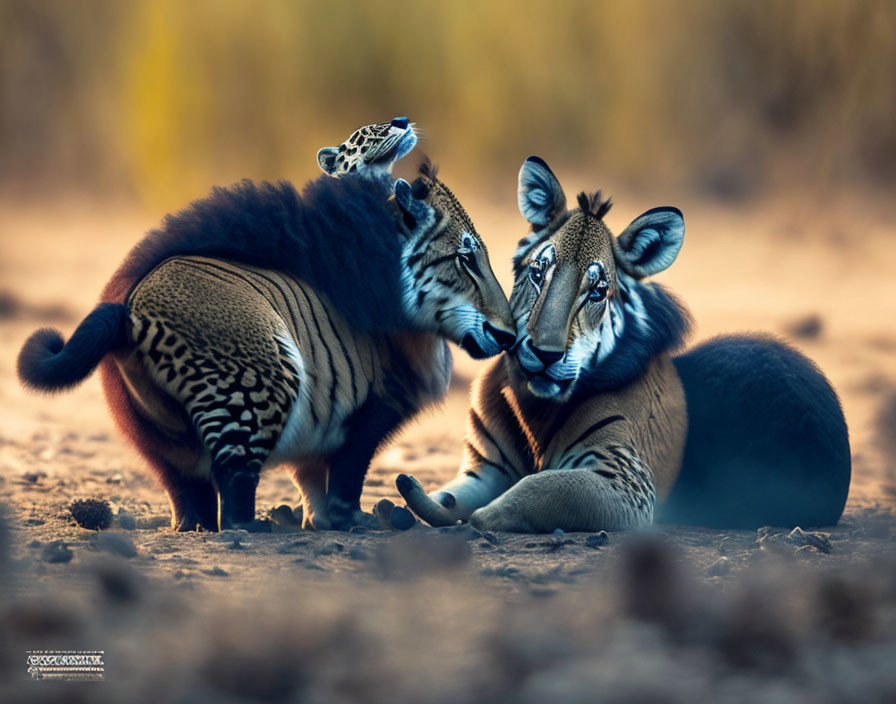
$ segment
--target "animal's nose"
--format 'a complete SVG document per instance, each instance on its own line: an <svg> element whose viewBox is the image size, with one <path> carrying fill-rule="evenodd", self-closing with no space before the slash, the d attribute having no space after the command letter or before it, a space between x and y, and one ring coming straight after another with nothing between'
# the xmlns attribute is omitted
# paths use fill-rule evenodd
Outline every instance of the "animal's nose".
<svg viewBox="0 0 896 704"><path fill-rule="evenodd" d="M408 127L409 121L407 117L397 117L391 120L391 126L396 127L400 129L404 129Z"/></svg>
<svg viewBox="0 0 896 704"><path fill-rule="evenodd" d="M547 367L560 360L564 355L563 351L544 350L532 344L530 339L528 346L531 352Z"/></svg>
<svg viewBox="0 0 896 704"><path fill-rule="evenodd" d="M516 334L495 327L487 321L483 322L483 330L492 337L498 344L502 350L510 349L516 340Z"/></svg>

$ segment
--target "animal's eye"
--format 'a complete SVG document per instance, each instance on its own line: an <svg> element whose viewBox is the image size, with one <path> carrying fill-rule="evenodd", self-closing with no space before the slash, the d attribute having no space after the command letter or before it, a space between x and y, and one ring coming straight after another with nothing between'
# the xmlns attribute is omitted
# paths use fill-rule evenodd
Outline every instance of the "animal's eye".
<svg viewBox="0 0 896 704"><path fill-rule="evenodd" d="M544 265L542 260L536 260L531 263L529 269L529 281L537 288L539 288L544 278Z"/></svg>
<svg viewBox="0 0 896 704"><path fill-rule="evenodd" d="M607 296L609 289L609 283L605 268L601 262L594 262L589 267L587 271L589 290L587 297L590 302L599 302L604 300Z"/></svg>
<svg viewBox="0 0 896 704"><path fill-rule="evenodd" d="M468 233L464 232L462 238L461 242L461 246L458 252L468 253L475 252L478 247L476 242L474 238Z"/></svg>
<svg viewBox="0 0 896 704"><path fill-rule="evenodd" d="M588 300L592 302L598 302L602 301L606 298L609 286L605 281L597 285L589 291Z"/></svg>

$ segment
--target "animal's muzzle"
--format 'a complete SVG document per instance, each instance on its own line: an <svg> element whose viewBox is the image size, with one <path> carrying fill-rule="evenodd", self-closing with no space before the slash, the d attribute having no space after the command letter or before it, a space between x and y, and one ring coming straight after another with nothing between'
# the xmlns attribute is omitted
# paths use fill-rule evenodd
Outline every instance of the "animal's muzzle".
<svg viewBox="0 0 896 704"><path fill-rule="evenodd" d="M497 328L487 321L483 321L483 329L486 334L493 338L501 350L506 350L511 348L517 339L515 333Z"/></svg>

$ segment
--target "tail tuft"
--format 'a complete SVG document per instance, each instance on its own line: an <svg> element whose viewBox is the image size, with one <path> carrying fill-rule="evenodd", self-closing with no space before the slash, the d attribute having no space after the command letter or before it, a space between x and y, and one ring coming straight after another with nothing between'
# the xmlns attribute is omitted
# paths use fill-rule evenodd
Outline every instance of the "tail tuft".
<svg viewBox="0 0 896 704"><path fill-rule="evenodd" d="M88 315L77 328L67 343L56 329L46 328L38 330L29 337L20 352L17 363L18 376L23 385L31 389L50 392L66 390L76 385L89 376L106 354L120 342L124 326L126 307L119 303L102 303Z"/></svg>

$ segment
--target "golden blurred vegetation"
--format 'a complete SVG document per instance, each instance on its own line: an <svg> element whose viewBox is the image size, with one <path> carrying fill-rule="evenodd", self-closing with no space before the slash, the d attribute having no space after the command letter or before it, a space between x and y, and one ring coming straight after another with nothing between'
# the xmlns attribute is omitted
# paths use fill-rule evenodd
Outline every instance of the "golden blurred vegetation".
<svg viewBox="0 0 896 704"><path fill-rule="evenodd" d="M0 0L0 181L7 196L45 196L68 192L136 199L154 207L173 207L217 184L243 177L303 180L316 175L315 149L338 142L359 125L406 114L425 130L422 146L460 178L488 189L506 190L524 156L536 152L552 162L638 184L675 184L735 197L798 183L890 185L896 176L896 3L885 0L705 0L601 2L593 0L264 0Z"/></svg>

